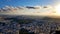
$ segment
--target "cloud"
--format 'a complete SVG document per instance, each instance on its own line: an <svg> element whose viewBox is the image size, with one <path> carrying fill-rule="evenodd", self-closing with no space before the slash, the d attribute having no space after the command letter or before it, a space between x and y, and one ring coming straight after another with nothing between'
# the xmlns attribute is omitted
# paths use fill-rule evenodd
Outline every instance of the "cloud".
<svg viewBox="0 0 60 34"><path fill-rule="evenodd" d="M40 9L40 7L39 6L29 7L31 6L26 6L26 8L31 9Z"/></svg>
<svg viewBox="0 0 60 34"><path fill-rule="evenodd" d="M53 14L54 8L52 6L48 5L49 6L37 6L29 7L31 6L22 7L20 6L18 7L6 6L0 10L1 11L0 14L4 14L11 15L53 15L54 13ZM5 12L5 10L6 10L6 11Z"/></svg>

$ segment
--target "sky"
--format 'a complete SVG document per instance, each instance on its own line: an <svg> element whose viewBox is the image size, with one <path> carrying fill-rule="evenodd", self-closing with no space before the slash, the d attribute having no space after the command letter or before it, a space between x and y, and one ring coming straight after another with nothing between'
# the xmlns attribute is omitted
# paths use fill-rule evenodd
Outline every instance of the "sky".
<svg viewBox="0 0 60 34"><path fill-rule="evenodd" d="M3 7L7 5L10 6L15 6L13 7L18 6L33 6L38 5L42 6L49 5L53 5L57 2L59 2L59 0L0 0L0 7Z"/></svg>
<svg viewBox="0 0 60 34"><path fill-rule="evenodd" d="M49 16L53 15L51 16L56 15L60 15L60 5L60 0L0 0L0 8L3 8L1 9L0 10L0 14L4 14L5 16L5 14L10 15L46 15L48 16L51 15ZM33 6L33 8L29 8L28 10L27 6L30 6L28 7ZM59 3L59 6L57 6L55 5L58 5ZM56 8L54 8L55 6L56 6ZM17 7L20 6L19 8ZM43 8L46 7L48 8ZM35 8L37 9L32 9ZM57 8L58 10L55 9ZM4 7L5 6L7 7ZM59 14L58 14L58 13L59 13Z"/></svg>

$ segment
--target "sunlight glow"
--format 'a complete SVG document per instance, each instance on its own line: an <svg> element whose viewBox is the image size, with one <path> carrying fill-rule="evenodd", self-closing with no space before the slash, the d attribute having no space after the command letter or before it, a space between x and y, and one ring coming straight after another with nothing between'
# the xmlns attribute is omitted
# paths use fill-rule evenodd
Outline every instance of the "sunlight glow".
<svg viewBox="0 0 60 34"><path fill-rule="evenodd" d="M55 5L56 14L60 15L60 4L56 6Z"/></svg>

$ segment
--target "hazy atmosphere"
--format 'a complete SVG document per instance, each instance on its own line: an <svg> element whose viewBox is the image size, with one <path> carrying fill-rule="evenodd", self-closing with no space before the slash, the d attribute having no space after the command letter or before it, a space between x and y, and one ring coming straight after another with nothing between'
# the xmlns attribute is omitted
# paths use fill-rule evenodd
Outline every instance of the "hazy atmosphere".
<svg viewBox="0 0 60 34"><path fill-rule="evenodd" d="M40 0L0 0L0 5L1 9L0 10L0 14L4 14L13 15L47 15L45 16L50 15L54 15L59 16L60 14L59 10L56 10L60 8L60 7L58 8L56 8L60 5L59 2L60 0L42 0L44 1Z"/></svg>

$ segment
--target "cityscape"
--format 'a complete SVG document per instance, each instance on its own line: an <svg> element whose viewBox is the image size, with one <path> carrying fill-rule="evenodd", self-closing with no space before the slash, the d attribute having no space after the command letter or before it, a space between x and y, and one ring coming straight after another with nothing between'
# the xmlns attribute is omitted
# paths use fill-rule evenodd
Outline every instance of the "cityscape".
<svg viewBox="0 0 60 34"><path fill-rule="evenodd" d="M60 34L60 0L0 0L0 34Z"/></svg>

